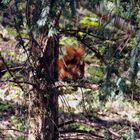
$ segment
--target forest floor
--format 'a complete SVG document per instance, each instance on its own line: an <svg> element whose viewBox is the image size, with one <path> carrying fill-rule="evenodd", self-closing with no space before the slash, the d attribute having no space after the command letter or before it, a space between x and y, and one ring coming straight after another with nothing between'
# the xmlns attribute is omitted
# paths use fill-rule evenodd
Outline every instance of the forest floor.
<svg viewBox="0 0 140 140"><path fill-rule="evenodd" d="M86 140L95 139L104 139L104 134L112 140L115 139L117 140L130 138L134 134L136 140L140 140L140 120L139 116L140 105L136 104L136 106L133 102L127 101L119 102L114 100L106 102L103 106L98 105L97 102L90 105L91 110L87 107L88 105L87 103L83 104L83 96L80 88L78 90L70 94L65 94L60 96L59 98L60 116L59 120L60 124L66 123L71 121L71 126L64 125L61 130L61 131L66 129L71 130L69 127L73 127L73 131L67 135L61 135L60 139L73 138L75 137L80 140L82 138ZM16 139L21 137L26 139L27 134L25 130L27 126L26 118L26 114L27 108L23 104L24 97L22 91L17 87L10 87L10 85L1 85L0 92L0 139L4 140L10 138ZM77 132L76 134L73 132Z"/></svg>

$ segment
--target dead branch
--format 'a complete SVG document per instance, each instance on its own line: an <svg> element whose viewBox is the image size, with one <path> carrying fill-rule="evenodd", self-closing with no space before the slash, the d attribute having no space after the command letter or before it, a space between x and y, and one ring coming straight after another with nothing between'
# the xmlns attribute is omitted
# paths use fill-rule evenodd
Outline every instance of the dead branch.
<svg viewBox="0 0 140 140"><path fill-rule="evenodd" d="M100 83L95 83L91 82L84 80L86 81L83 80L79 81L77 80L76 82L70 81L72 82L66 82L60 81L55 83L55 87L59 88L60 87L65 87L69 86L76 87L81 87L90 89L94 90L98 90L100 86Z"/></svg>
<svg viewBox="0 0 140 140"><path fill-rule="evenodd" d="M125 120L121 120L115 121L117 120L110 120L112 121L105 120L99 117L93 117L85 116L81 114L64 113L61 115L65 115L62 117L65 118L65 122L62 123L58 125L59 128L59 126L61 127L66 124L66 125L72 123L77 122L86 124L91 126L92 127L99 127L104 128L108 127L108 128L112 127L113 124L118 124L124 126L128 126L128 127L132 125L132 126L135 131L139 131L140 124L136 124L131 122L131 124L129 121ZM111 130L110 131L111 133Z"/></svg>
<svg viewBox="0 0 140 140"><path fill-rule="evenodd" d="M121 138L121 134L120 136L118 133L113 131L112 126L114 124L120 124L122 126L128 126L128 127L130 126L130 122L126 121L128 122L124 122L123 120L117 121L113 120L115 121L110 121L104 120L100 118L96 117L95 119L95 117L89 118L81 114L80 114L64 113L63 116L64 114L63 118L65 118L65 121L59 124L58 127L59 128L63 127L70 124L76 123L76 122L88 125L94 128L101 129L109 128L108 129L109 133L113 135L117 138ZM133 128L135 131L139 131L139 126L134 124L132 124ZM74 134L75 131L76 130L72 130ZM92 131L90 134L92 135Z"/></svg>
<svg viewBox="0 0 140 140"><path fill-rule="evenodd" d="M73 133L79 133L91 135L93 138L97 138L104 139L104 137L96 134L96 133L92 131L80 130L72 129L74 130L67 130L59 131L60 134Z"/></svg>
<svg viewBox="0 0 140 140"><path fill-rule="evenodd" d="M0 131L5 131L9 130L16 131L21 133L28 134L28 133L17 129L9 128L2 128L4 129L0 128Z"/></svg>

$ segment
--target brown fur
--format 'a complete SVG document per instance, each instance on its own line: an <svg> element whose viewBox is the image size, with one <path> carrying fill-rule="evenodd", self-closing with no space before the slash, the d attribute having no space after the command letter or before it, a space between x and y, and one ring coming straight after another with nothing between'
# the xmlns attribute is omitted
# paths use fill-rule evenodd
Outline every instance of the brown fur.
<svg viewBox="0 0 140 140"><path fill-rule="evenodd" d="M73 80L80 79L84 77L84 67L85 65L83 60L82 59L83 55L84 57L85 51L82 47L66 47L66 55L62 56L64 57L62 58L57 61L58 67L58 80L62 80L63 81L68 79Z"/></svg>

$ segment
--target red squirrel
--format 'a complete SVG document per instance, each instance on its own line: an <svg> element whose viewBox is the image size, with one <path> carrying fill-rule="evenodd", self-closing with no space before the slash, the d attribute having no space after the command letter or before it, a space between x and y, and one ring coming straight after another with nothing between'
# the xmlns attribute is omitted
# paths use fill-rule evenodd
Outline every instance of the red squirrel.
<svg viewBox="0 0 140 140"><path fill-rule="evenodd" d="M80 79L84 77L84 68L85 64L82 58L83 58L83 57L85 53L85 51L83 47L66 47L66 56L65 54L62 58L58 59L57 63L58 67L58 80L64 81L67 80L73 80Z"/></svg>

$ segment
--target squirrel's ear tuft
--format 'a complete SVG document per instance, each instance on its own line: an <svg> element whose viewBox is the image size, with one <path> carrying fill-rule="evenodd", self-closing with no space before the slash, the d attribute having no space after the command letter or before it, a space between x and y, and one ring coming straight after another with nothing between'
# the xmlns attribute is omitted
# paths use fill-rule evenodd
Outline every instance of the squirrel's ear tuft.
<svg viewBox="0 0 140 140"><path fill-rule="evenodd" d="M82 47L78 47L75 49L77 53L78 54L82 57L83 55L84 57L85 51L86 50Z"/></svg>
<svg viewBox="0 0 140 140"><path fill-rule="evenodd" d="M67 48L66 46L66 52L68 56L72 56L75 55L76 52L74 47L72 47L68 46Z"/></svg>
<svg viewBox="0 0 140 140"><path fill-rule="evenodd" d="M82 47L77 47L71 46L73 47L68 46L67 48L66 46L66 52L68 56L72 56L77 55L81 57L85 54L85 49Z"/></svg>

